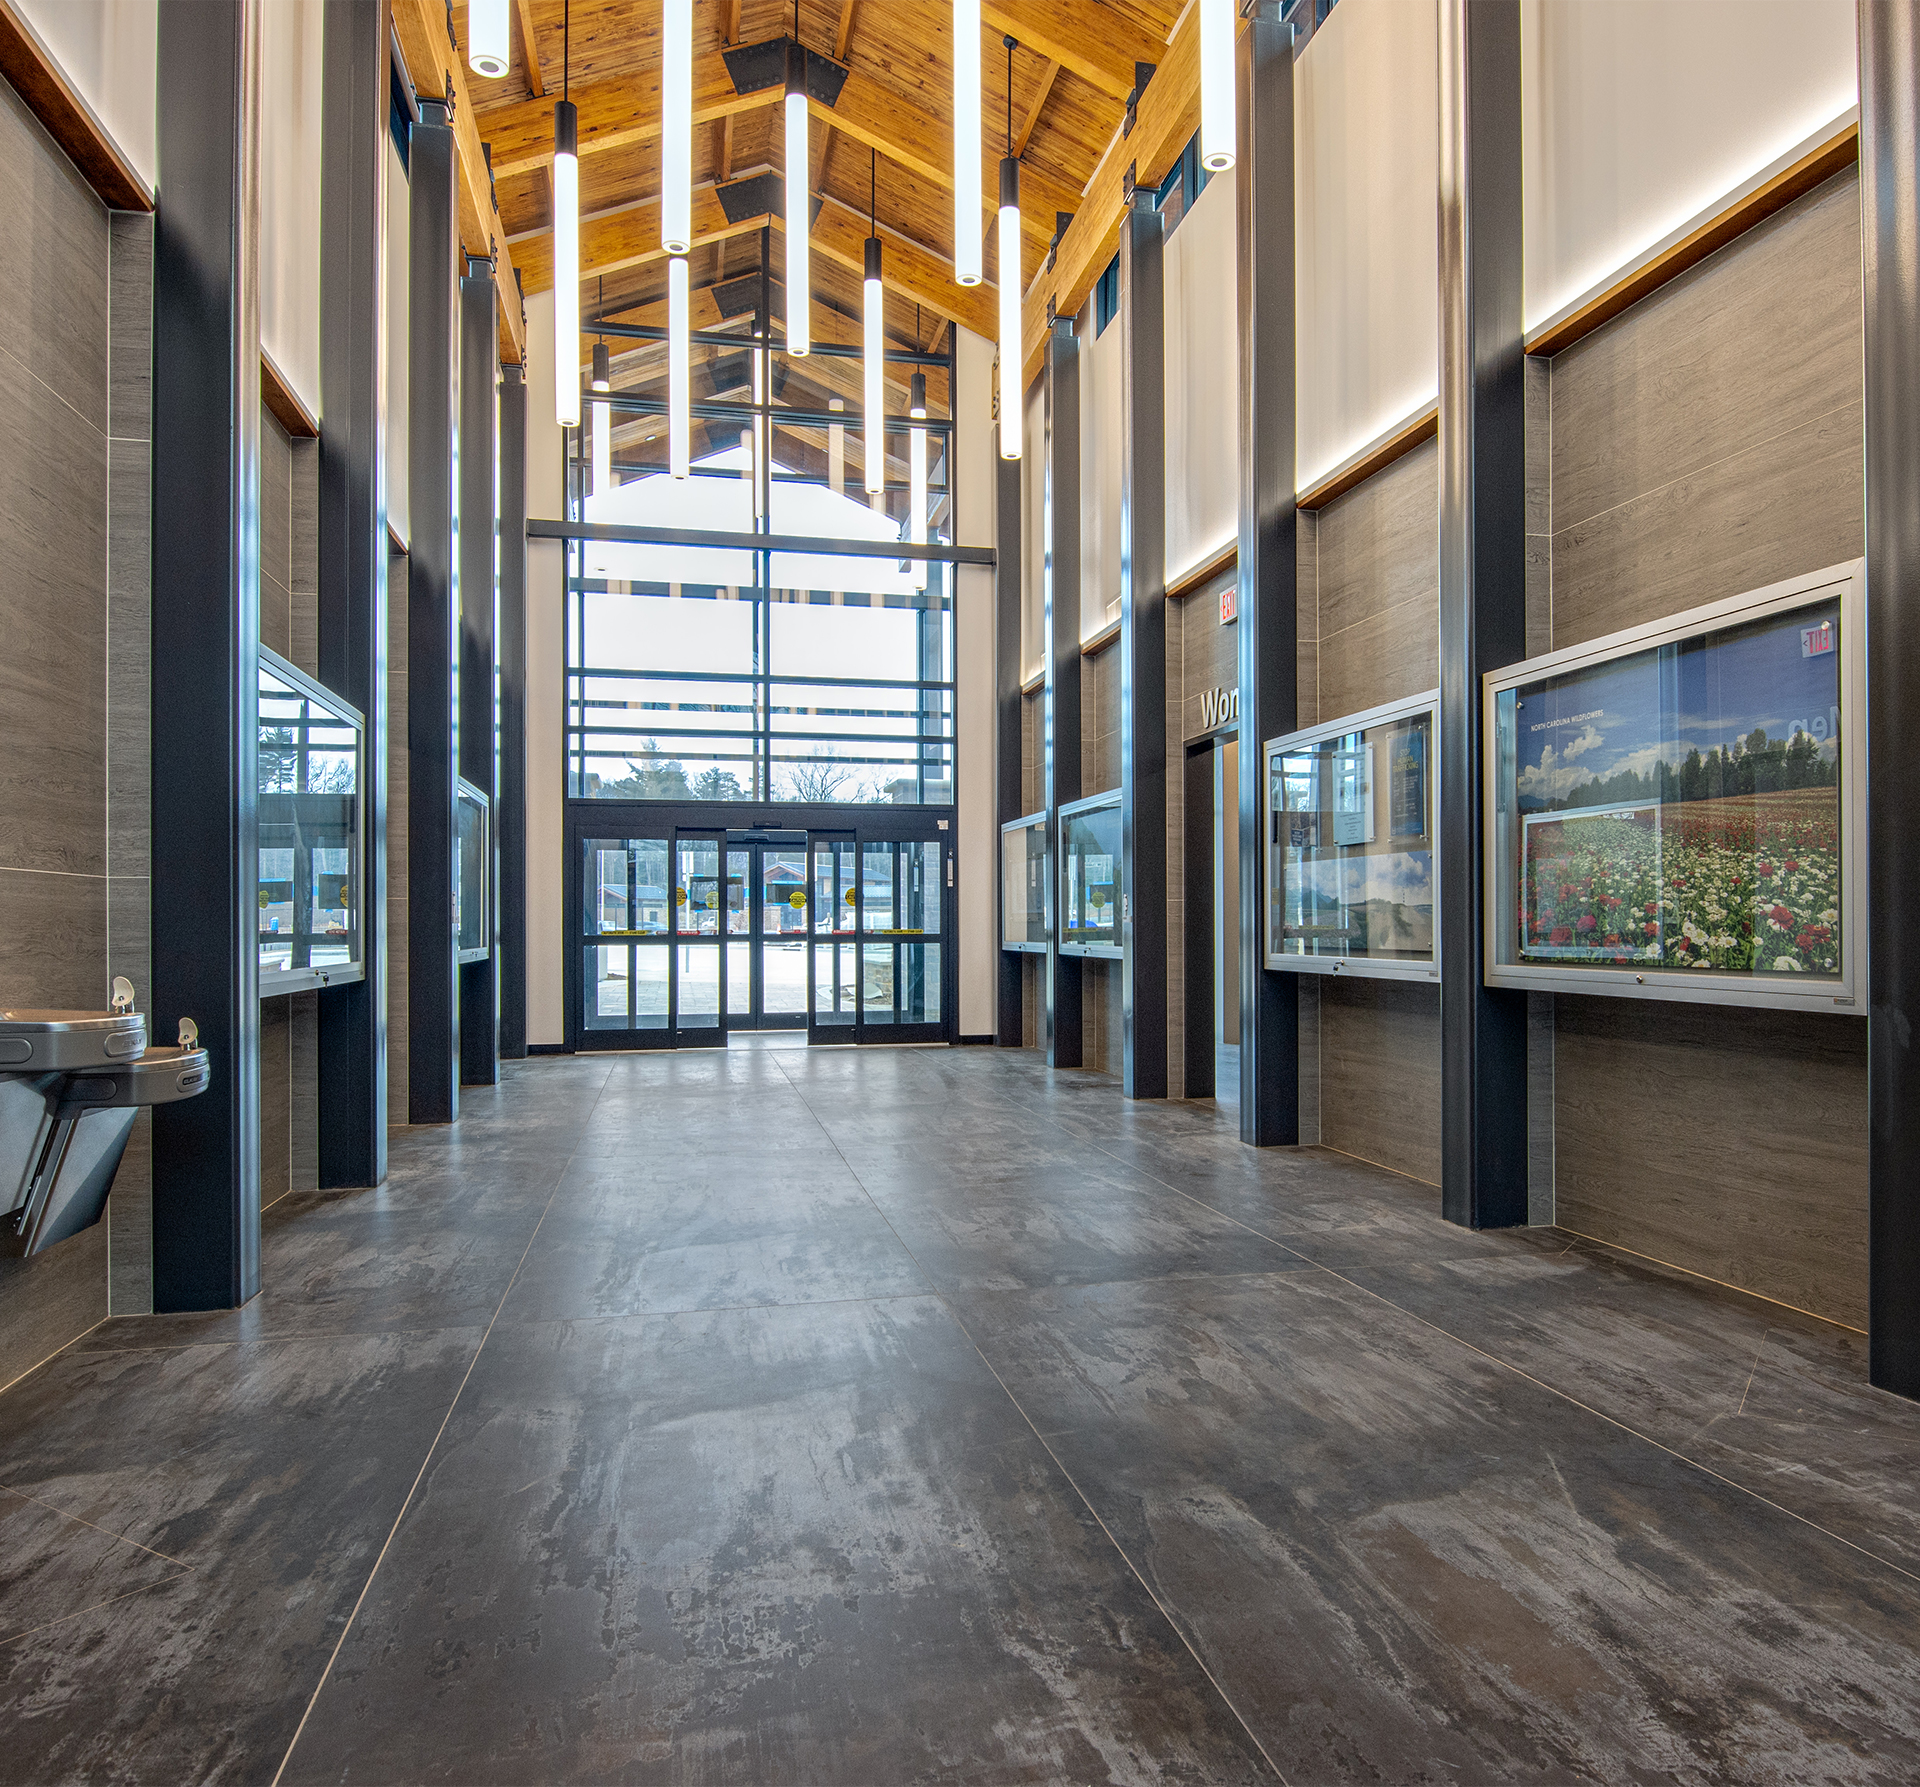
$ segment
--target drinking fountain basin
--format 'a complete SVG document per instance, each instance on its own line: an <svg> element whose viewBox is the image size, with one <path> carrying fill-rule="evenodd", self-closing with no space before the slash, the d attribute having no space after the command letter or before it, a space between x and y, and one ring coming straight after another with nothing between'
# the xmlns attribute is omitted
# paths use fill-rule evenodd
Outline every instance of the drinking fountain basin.
<svg viewBox="0 0 1920 1787"><path fill-rule="evenodd" d="M43 1251L100 1219L139 1110L196 1096L210 1081L210 1061L190 1020L182 1022L180 1046L148 1048L144 1017L132 1010L132 988L117 980L114 1009L108 1013L0 1008L0 1255L25 1256Z"/></svg>

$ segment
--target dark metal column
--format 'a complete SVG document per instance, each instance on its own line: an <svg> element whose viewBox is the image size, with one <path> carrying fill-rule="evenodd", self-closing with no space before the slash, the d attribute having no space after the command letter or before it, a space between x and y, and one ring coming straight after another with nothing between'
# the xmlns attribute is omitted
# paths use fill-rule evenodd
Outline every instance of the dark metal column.
<svg viewBox="0 0 1920 1787"><path fill-rule="evenodd" d="M1000 458L997 427L993 437L996 471L995 667L996 689L995 766L996 865L1000 863L1001 824L1023 816L1023 705L1021 663L1023 578L1021 461ZM996 1041L1003 1047L1021 1047L1024 1039L1023 983L1024 955L998 950L999 936L1004 936L1004 918L996 944L998 959ZM1004 874L996 874L997 882L1004 887Z"/></svg>
<svg viewBox="0 0 1920 1787"><path fill-rule="evenodd" d="M385 497L382 267L385 239L385 149L391 97L391 65L386 9L380 0L336 0L325 12L322 144L322 415L318 480L318 635L320 680L359 708L367 719L361 789L363 873L358 925L365 979L318 995L318 1178L322 1188L378 1185L387 1173L386 954L387 560Z"/></svg>
<svg viewBox="0 0 1920 1787"><path fill-rule="evenodd" d="M1440 12L1439 383L1440 740L1442 1089L1442 1212L1448 1220L1478 1229L1526 1222L1526 1007L1524 993L1484 986L1481 678L1525 655L1520 0L1442 0Z"/></svg>
<svg viewBox="0 0 1920 1787"><path fill-rule="evenodd" d="M1080 349L1073 321L1057 318L1050 330L1044 375L1044 441L1027 445L1044 451L1043 542L1045 675L1043 751L1049 886L1047 906L1053 920L1047 945L1044 1044L1050 1067L1078 1067L1082 1061L1082 961L1059 951L1060 807L1081 794L1081 659L1079 647L1080 567Z"/></svg>
<svg viewBox="0 0 1920 1787"><path fill-rule="evenodd" d="M1123 1092L1130 1098L1164 1098L1168 1091L1168 965L1166 721L1164 226L1152 192L1136 190L1122 223L1120 258L1122 342L1121 621L1121 703Z"/></svg>
<svg viewBox="0 0 1920 1787"><path fill-rule="evenodd" d="M495 410L499 364L494 309L493 263L472 257L460 282L459 309L458 581L459 641L457 653L458 759L461 776L492 798L498 790L498 719L495 696L497 617ZM498 950L459 969L461 1083L469 1086L498 1083ZM497 941L496 911L500 835L496 805L486 935Z"/></svg>
<svg viewBox="0 0 1920 1787"><path fill-rule="evenodd" d="M260 1288L257 750L259 607L259 343L256 275L259 12L244 0L223 6L163 0L158 20L158 160L164 195L156 214L152 408L153 478L151 655L152 985L148 1008L152 1039L171 1044L181 1018L193 1018L212 1059L212 1083L201 1096L154 1111L153 1306L157 1313L239 1306Z"/></svg>
<svg viewBox="0 0 1920 1787"><path fill-rule="evenodd" d="M499 395L498 575L499 579L499 780L496 804L500 872L498 884L499 1052L504 1059L526 1056L527 962L526 903L527 877L527 788L526 763L527 667L525 483L526 387L523 365L503 366Z"/></svg>
<svg viewBox="0 0 1920 1787"><path fill-rule="evenodd" d="M1289 1145L1298 1140L1298 985L1295 975L1264 968L1264 843L1261 742L1293 730L1297 723L1297 517L1295 505L1295 374L1293 30L1277 21L1278 5L1262 0L1237 47L1237 137L1236 186L1241 475L1237 571L1239 708L1239 967L1241 990L1240 1129L1242 1142L1256 1146Z"/></svg>
<svg viewBox="0 0 1920 1787"><path fill-rule="evenodd" d="M458 576L455 560L456 276L455 146L445 104L426 98L410 135L409 558L408 597L409 1122L447 1123L457 1115L460 1058L455 937L452 929L457 744Z"/></svg>
<svg viewBox="0 0 1920 1787"><path fill-rule="evenodd" d="M1909 413L1920 378L1920 22L1910 6L1863 0L1858 7L1861 195L1864 275L1866 544L1868 575L1869 891L1870 1054L1869 1367L1873 1385L1920 1398L1920 1061L1916 1061L1914 1026L1920 1015L1920 955L1909 933L1920 890L1920 779L1915 768L1920 729L1920 446Z"/></svg>

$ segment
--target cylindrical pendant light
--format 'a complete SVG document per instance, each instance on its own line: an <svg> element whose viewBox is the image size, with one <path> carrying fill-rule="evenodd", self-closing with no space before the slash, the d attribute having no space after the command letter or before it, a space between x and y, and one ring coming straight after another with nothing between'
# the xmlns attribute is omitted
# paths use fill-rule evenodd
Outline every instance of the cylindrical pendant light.
<svg viewBox="0 0 1920 1787"><path fill-rule="evenodd" d="M470 0L468 11L468 64L471 71L482 78L497 79L505 75L509 67L509 0Z"/></svg>
<svg viewBox="0 0 1920 1787"><path fill-rule="evenodd" d="M1000 208L998 212L1000 376L1000 453L1005 460L1022 457L1022 412L1021 393L1023 378L1021 262L1021 218L1019 204L1019 162L1011 156L1002 160L1000 170Z"/></svg>
<svg viewBox="0 0 1920 1787"><path fill-rule="evenodd" d="M685 480L690 474L690 305L688 263L684 256L674 256L668 262L669 325L669 465L672 478Z"/></svg>
<svg viewBox="0 0 1920 1787"><path fill-rule="evenodd" d="M1221 171L1234 165L1236 120L1234 44L1235 0L1199 0L1201 94L1199 152L1201 163L1211 171Z"/></svg>
<svg viewBox="0 0 1920 1787"><path fill-rule="evenodd" d="M835 420L828 425L828 487L836 494L845 494L845 425ZM829 400L829 411L837 416L845 410L844 398L834 397Z"/></svg>
<svg viewBox="0 0 1920 1787"><path fill-rule="evenodd" d="M611 404L600 400L592 405L592 495L603 496L612 489L610 445ZM591 388L597 394L610 393L610 355L604 340L596 342L593 350Z"/></svg>
<svg viewBox="0 0 1920 1787"><path fill-rule="evenodd" d="M979 0L953 0L955 256L955 279L963 286L982 284L981 177L982 149L981 28Z"/></svg>
<svg viewBox="0 0 1920 1787"><path fill-rule="evenodd" d="M926 378L924 372L915 372L910 387L910 416L914 424L909 431L910 502L909 539L912 545L926 546L928 538L928 494ZM922 558L911 561L915 589L925 589L927 582L927 562Z"/></svg>
<svg viewBox="0 0 1920 1787"><path fill-rule="evenodd" d="M664 0L662 80L662 193L661 216L662 248L670 255L687 255L691 250L692 86L692 0Z"/></svg>
<svg viewBox="0 0 1920 1787"><path fill-rule="evenodd" d="M805 50L796 39L788 44L785 102L786 206L785 229L786 277L786 345L789 355L804 356L810 353L810 281L809 236L810 223L808 113Z"/></svg>
<svg viewBox="0 0 1920 1787"><path fill-rule="evenodd" d="M882 269L882 245L876 234L868 238L865 246L863 370L864 374L863 430L865 447L865 491L870 495L884 493L885 480L884 345Z"/></svg>
<svg viewBox="0 0 1920 1787"><path fill-rule="evenodd" d="M556 366L556 418L561 427L576 427L580 420L580 386L578 353L580 329L580 273L577 108L564 98L555 105L555 150L553 167L554 249L553 265Z"/></svg>

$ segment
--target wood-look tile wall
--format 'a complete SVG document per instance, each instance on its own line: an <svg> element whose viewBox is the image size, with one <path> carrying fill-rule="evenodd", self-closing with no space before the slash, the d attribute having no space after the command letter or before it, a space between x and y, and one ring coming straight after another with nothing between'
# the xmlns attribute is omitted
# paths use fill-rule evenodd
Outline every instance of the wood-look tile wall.
<svg viewBox="0 0 1920 1787"><path fill-rule="evenodd" d="M1861 256L1857 176L1844 172L1552 361L1550 380L1550 500L1530 511L1529 532L1547 534L1551 645L1561 647L1857 556L1863 551ZM1864 1324L1866 1281L1866 1019L1560 996L1553 1001L1554 1210L1561 1225L1847 1323Z"/></svg>
<svg viewBox="0 0 1920 1787"><path fill-rule="evenodd" d="M1118 788L1121 780L1120 696L1120 651L1117 639L1100 650L1081 659L1082 699L1081 765L1083 797Z"/></svg>
<svg viewBox="0 0 1920 1787"><path fill-rule="evenodd" d="M0 83L0 424L0 533L7 570L0 584L0 872L0 1003L103 1009L111 973L109 918L111 875L126 873L129 892L145 871L129 824L114 847L109 799L111 747L115 736L131 751L133 736L112 723L128 718L126 676L140 667L132 637L117 678L110 667L109 470L125 490L133 474L131 460L110 467L109 441L116 422L138 408L115 404L110 369L114 257L109 215L8 86ZM0 1261L0 1386L12 1381L108 1314L109 1228L102 1223L32 1261ZM129 968L144 925L130 901L124 912Z"/></svg>
<svg viewBox="0 0 1920 1787"><path fill-rule="evenodd" d="M1438 446L1427 442L1316 513L1312 584L1302 578L1302 634L1311 612L1312 648L1301 656L1301 725L1317 724L1430 689L1437 681L1438 605ZM1320 1143L1434 1184L1439 1180L1439 1011L1437 986L1366 980L1321 980L1316 998L1302 1001L1302 1027L1318 1018L1313 1047Z"/></svg>

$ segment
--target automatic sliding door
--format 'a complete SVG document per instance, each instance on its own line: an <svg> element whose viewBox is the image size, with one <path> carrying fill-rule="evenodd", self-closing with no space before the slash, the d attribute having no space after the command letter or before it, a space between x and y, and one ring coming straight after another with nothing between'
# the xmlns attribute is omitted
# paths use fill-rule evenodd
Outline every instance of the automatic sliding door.
<svg viewBox="0 0 1920 1787"><path fill-rule="evenodd" d="M724 1040L723 1013L725 1008L726 966L722 936L724 835L676 831L673 847L673 905L672 988L674 1036L677 1046L720 1046Z"/></svg>
<svg viewBox="0 0 1920 1787"><path fill-rule="evenodd" d="M755 908L758 920L756 943L758 976L755 1015L762 1028L801 1028L808 1022L808 874L806 849L757 844L753 848L755 867Z"/></svg>
<svg viewBox="0 0 1920 1787"><path fill-rule="evenodd" d="M671 1047L668 843L665 838L618 839L586 838L583 843L580 1029L591 1047Z"/></svg>
<svg viewBox="0 0 1920 1787"><path fill-rule="evenodd" d="M861 1024L898 1041L939 1040L945 1035L944 966L944 847L939 841L866 842L862 846L861 927L862 931Z"/></svg>
<svg viewBox="0 0 1920 1787"><path fill-rule="evenodd" d="M808 841L811 858L808 1005L809 1042L849 1042L857 1040L859 998L858 977L858 883L855 844L851 838L816 835Z"/></svg>

